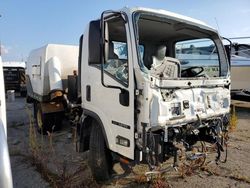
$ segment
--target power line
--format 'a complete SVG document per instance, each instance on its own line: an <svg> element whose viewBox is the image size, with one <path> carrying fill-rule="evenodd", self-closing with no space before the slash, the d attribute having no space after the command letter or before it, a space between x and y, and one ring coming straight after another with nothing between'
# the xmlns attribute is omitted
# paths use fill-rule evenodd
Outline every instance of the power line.
<svg viewBox="0 0 250 188"><path fill-rule="evenodd" d="M246 37L248 36L244 37L232 37L228 39L250 39L250 36Z"/></svg>

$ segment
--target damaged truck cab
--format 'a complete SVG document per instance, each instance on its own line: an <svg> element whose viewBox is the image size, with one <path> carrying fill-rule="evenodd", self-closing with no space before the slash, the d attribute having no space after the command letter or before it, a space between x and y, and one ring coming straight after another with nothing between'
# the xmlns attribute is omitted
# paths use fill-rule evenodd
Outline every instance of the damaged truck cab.
<svg viewBox="0 0 250 188"><path fill-rule="evenodd" d="M113 161L118 160L126 161L131 164L147 163L151 170L172 156L174 157L174 166L178 166L179 150L191 151L197 142L208 142L216 145L218 154L216 161L220 160L221 152L226 152L223 148L225 140L223 136L227 131L229 119L228 115L230 110L230 81L228 60L222 43L217 31L200 21L163 10L156 10L141 8L125 8L120 11L105 11L99 20L91 21L80 41L79 65L83 117L82 115L79 132L80 136L80 151L90 150L90 164L94 177L98 180L104 180L110 177Z"/></svg>

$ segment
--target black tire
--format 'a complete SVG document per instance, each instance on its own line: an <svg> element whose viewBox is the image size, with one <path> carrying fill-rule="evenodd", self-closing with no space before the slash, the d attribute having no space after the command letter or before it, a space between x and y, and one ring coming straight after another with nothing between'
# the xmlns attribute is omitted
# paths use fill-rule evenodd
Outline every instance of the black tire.
<svg viewBox="0 0 250 188"><path fill-rule="evenodd" d="M27 96L27 92L25 91L20 91L21 98L22 97L26 97Z"/></svg>
<svg viewBox="0 0 250 188"><path fill-rule="evenodd" d="M113 168L111 154L107 147L105 143L105 140L103 135L101 125L100 127L96 121L92 121L92 128L90 137L89 154L89 163L92 173L93 176L97 182L101 182L109 180L111 178L112 166Z"/></svg>
<svg viewBox="0 0 250 188"><path fill-rule="evenodd" d="M54 126L53 128L52 126L53 132L55 131L59 131L60 130L62 126L62 122L64 118L64 113L60 112L53 114L53 118L52 116L53 120L52 122Z"/></svg>
<svg viewBox="0 0 250 188"><path fill-rule="evenodd" d="M38 103L34 103L34 114L35 122L35 126L38 132L38 133L46 135L48 133L46 132L51 132L52 130L52 126L51 119L49 115L50 114L46 114L42 113L41 105Z"/></svg>

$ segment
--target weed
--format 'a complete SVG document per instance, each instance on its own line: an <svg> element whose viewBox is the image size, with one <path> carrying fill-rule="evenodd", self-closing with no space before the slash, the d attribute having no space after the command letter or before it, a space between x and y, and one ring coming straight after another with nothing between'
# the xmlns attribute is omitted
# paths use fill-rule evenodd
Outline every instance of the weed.
<svg viewBox="0 0 250 188"><path fill-rule="evenodd" d="M235 109L235 106L232 106L231 110L231 114L229 126L229 131L231 132L235 131L235 130L237 126L238 120Z"/></svg>
<svg viewBox="0 0 250 188"><path fill-rule="evenodd" d="M25 125L24 122L19 123L15 121L13 121L9 126L10 128L19 129L20 129L20 127Z"/></svg>
<svg viewBox="0 0 250 188"><path fill-rule="evenodd" d="M54 132L48 132L47 139L49 140L43 139L47 137L42 135L41 136L37 135L36 130L34 124L34 119L30 110L27 110L29 117L30 122L29 129L29 146L31 154L31 159L32 163L36 168L37 170L48 183L53 187L65 187L63 188L72 187L81 187L86 186L97 187L97 184L93 181L91 177L88 178L83 178L84 174L86 176L84 173L88 167L85 163L83 164L78 161L79 168L73 172L69 172L68 166L70 165L68 160L59 161L61 160L57 156L57 154L53 145L53 140ZM53 167L53 171L52 172L51 167Z"/></svg>
<svg viewBox="0 0 250 188"><path fill-rule="evenodd" d="M233 179L237 181L240 181L250 184L250 177L245 176L238 174L234 174L227 176L231 179Z"/></svg>
<svg viewBox="0 0 250 188"><path fill-rule="evenodd" d="M207 165L203 166L199 169L201 169L203 171L208 173L208 175L214 175L219 176L220 174L217 169L217 167L214 167Z"/></svg>
<svg viewBox="0 0 250 188"><path fill-rule="evenodd" d="M221 176L219 177L229 178L237 181L244 182L250 184L250 177L244 176L240 174L236 171L233 173L229 175L225 174L224 175L218 172L218 168L217 170L216 167L206 166L205 166L200 169L208 173L208 175Z"/></svg>
<svg viewBox="0 0 250 188"><path fill-rule="evenodd" d="M26 155L22 153L19 149L9 149L9 155L12 156L19 156L26 157Z"/></svg>
<svg viewBox="0 0 250 188"><path fill-rule="evenodd" d="M139 175L135 176L135 179L134 179L136 183L140 184L144 184L148 183L147 177L144 175Z"/></svg>
<svg viewBox="0 0 250 188"><path fill-rule="evenodd" d="M159 179L155 181L154 180L153 185L152 183L150 187L155 188L170 188L171 187L168 183L163 180L159 180Z"/></svg>

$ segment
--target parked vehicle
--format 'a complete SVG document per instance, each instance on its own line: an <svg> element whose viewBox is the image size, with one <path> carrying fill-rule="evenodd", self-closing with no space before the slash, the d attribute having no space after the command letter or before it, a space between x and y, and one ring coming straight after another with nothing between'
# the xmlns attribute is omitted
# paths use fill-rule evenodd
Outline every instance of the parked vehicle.
<svg viewBox="0 0 250 188"><path fill-rule="evenodd" d="M26 67L25 62L3 62L4 79L5 87L6 90L14 90L18 92L20 92L21 96L26 96L26 92L27 92L26 88L25 69Z"/></svg>
<svg viewBox="0 0 250 188"><path fill-rule="evenodd" d="M29 56L27 62L27 101L34 103L34 114L38 131L45 134L49 131L55 130L60 127L62 120L62 116L67 108L68 108L67 103L68 99L72 101L77 100L76 91L72 91L72 87L76 88L76 75L74 75L78 68L78 46L63 45L53 44L49 44L43 47L32 51ZM72 95L71 91L75 92ZM67 99L65 98L67 94Z"/></svg>
<svg viewBox="0 0 250 188"><path fill-rule="evenodd" d="M193 151L197 142L207 142L215 145L218 154L216 161L226 161L226 158L222 160L221 155L226 153L225 141L229 119L230 103L230 89L229 65L225 50L216 30L202 22L191 18L162 10L156 10L144 8L125 8L119 11L104 11L101 15L100 19L91 21L80 39L77 83L79 90L76 102L69 102L67 94L59 87L52 87L50 81L55 79L50 76L61 72L55 68L49 75L44 74L46 68L58 63L63 66L64 62L54 54L46 52L53 55L47 57L41 56L36 61L32 61L32 52L28 62L28 73L30 80L40 79L44 80L39 86L44 92L47 87L46 95L50 104L59 98L64 101L63 109L69 114L73 124L77 124L79 137L79 152L89 151L89 163L94 177L99 181L106 180L111 177L112 168L115 161L122 161L130 165L142 163L148 164L150 170L156 170L157 166L171 157L175 158L173 166L178 168L178 161L183 153ZM203 150L185 155L190 160L206 156ZM44 113L56 107L46 108L44 104L40 102L43 119L47 118ZM66 54L72 57L71 62L76 62L77 55L69 50ZM213 45L215 49L211 57L207 49L208 45ZM200 50L203 44L204 56L195 48L199 46ZM207 41L197 46L203 39ZM34 101L35 97L28 96ZM71 68L70 74L75 69Z"/></svg>
<svg viewBox="0 0 250 188"><path fill-rule="evenodd" d="M12 188L13 186L12 180L12 176L10 162L8 149L7 138L7 130L6 113L6 109L4 87L3 71L1 55L0 57L0 168L1 172L0 177L0 187L8 188Z"/></svg>
<svg viewBox="0 0 250 188"><path fill-rule="evenodd" d="M238 43L233 43L232 47L231 66L231 72L232 88L231 86L232 92L233 94L237 94L241 93L250 94L250 82L249 84L250 78L250 44Z"/></svg>

